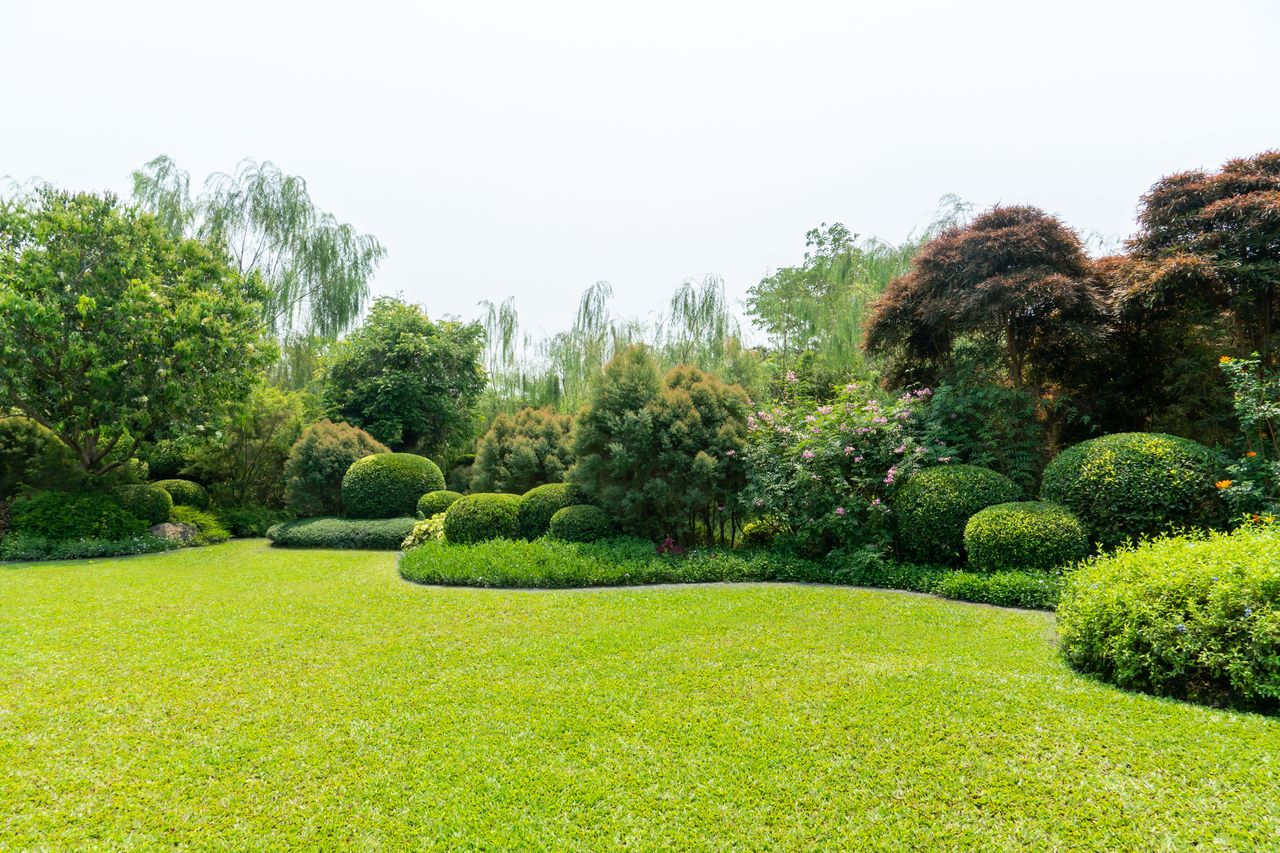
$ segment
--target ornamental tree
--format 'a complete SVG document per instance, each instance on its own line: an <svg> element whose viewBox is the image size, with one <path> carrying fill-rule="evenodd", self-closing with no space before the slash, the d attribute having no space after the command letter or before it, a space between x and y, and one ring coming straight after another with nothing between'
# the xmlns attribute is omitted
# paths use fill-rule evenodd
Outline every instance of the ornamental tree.
<svg viewBox="0 0 1280 853"><path fill-rule="evenodd" d="M244 397L258 372L271 360L274 347L264 340L260 312L261 286L255 277L243 278L230 269L221 254L200 241L171 238L152 216L122 206L113 195L72 194L45 188L24 199L0 202L0 411L15 410L48 429L73 452L84 471L98 476L126 464L143 438L156 438L203 429L233 401Z"/></svg>
<svg viewBox="0 0 1280 853"><path fill-rule="evenodd" d="M471 478L471 488L478 492L503 492L521 494L539 485L562 482L573 461L571 434L574 419L570 415L558 413L549 408L524 407L512 415L504 413L498 415L479 442Z"/></svg>

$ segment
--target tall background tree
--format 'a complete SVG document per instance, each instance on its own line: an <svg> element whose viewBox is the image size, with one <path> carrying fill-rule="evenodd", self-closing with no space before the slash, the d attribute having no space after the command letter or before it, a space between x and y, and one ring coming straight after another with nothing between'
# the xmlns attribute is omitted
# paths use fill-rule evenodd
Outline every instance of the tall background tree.
<svg viewBox="0 0 1280 853"><path fill-rule="evenodd" d="M51 431L74 453L84 472L100 476L128 463L142 440L209 428L213 419L247 394L257 374L274 355L274 345L262 336L261 307L264 290L257 275L242 276L229 267L218 251L197 240L174 238L155 217L123 206L113 195L70 194L42 187L34 195L0 203L0 415L15 410Z"/></svg>

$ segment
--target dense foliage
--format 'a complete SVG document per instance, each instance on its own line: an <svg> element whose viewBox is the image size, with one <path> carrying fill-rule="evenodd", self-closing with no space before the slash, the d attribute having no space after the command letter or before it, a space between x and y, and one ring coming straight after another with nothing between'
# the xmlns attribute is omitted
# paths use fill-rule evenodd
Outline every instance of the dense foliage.
<svg viewBox="0 0 1280 853"><path fill-rule="evenodd" d="M420 517L427 519L446 511L451 504L462 497L461 493L445 490L433 490L423 495L417 502L416 511Z"/></svg>
<svg viewBox="0 0 1280 853"><path fill-rule="evenodd" d="M54 541L85 539L112 540L124 540L146 533L147 523L124 508L116 497L108 493L92 492L73 493L41 492L32 495L18 498L11 505L9 538L22 534Z"/></svg>
<svg viewBox="0 0 1280 853"><path fill-rule="evenodd" d="M373 454L390 453L389 449L362 430L344 423L323 420L305 429L292 447L285 464L286 487L285 494L287 505L294 514L300 517L340 514L342 508L342 481L347 471L357 460Z"/></svg>
<svg viewBox="0 0 1280 853"><path fill-rule="evenodd" d="M445 513L444 532L448 543L469 544L494 539L514 539L519 537L518 511L521 500L519 496L506 494L479 493L465 496L449 506Z"/></svg>
<svg viewBox="0 0 1280 853"><path fill-rule="evenodd" d="M273 546L292 548L309 548L398 550L402 542L412 531L417 520L413 518L371 519L354 519L319 517L285 522L271 527L267 532L267 537Z"/></svg>
<svg viewBox="0 0 1280 853"><path fill-rule="evenodd" d="M402 542L400 546L401 550L409 550L427 542L444 542L444 512L440 512L421 519L417 521L411 531Z"/></svg>
<svg viewBox="0 0 1280 853"><path fill-rule="evenodd" d="M419 500L427 493L444 490L444 477L437 465L425 457L404 453L387 453L367 456L354 462L343 477L341 488L343 509L346 515L353 518L394 518L412 516L417 512Z"/></svg>
<svg viewBox="0 0 1280 853"><path fill-rule="evenodd" d="M565 483L549 483L534 488L525 493L521 498L518 511L518 523L519 535L526 539L535 539L548 531L552 517L561 509L584 502L584 497L578 487Z"/></svg>
<svg viewBox="0 0 1280 853"><path fill-rule="evenodd" d="M975 571L1048 570L1058 568L1088 556L1089 541L1085 528L1077 518L1063 507L1047 502L1016 502L999 504L980 510L969 519L965 527L964 542L968 566Z"/></svg>
<svg viewBox="0 0 1280 853"><path fill-rule="evenodd" d="M1155 535L1183 526L1211 527L1225 522L1225 508L1218 492L1231 483L1222 479L1226 463L1215 451L1189 440L1162 434L1131 433L1110 435L1087 441L1065 450L1046 467L1041 488L1042 499L1064 505L1083 521L1093 541L1109 548L1131 538Z"/></svg>
<svg viewBox="0 0 1280 853"><path fill-rule="evenodd" d="M1249 358L1234 359L1224 355L1220 360L1220 367L1227 378L1233 394L1234 407L1241 431L1236 460L1227 467L1228 486L1221 492L1236 517L1274 515L1280 512L1280 369L1267 369L1256 354Z"/></svg>
<svg viewBox="0 0 1280 853"><path fill-rule="evenodd" d="M1071 665L1124 687L1216 705L1229 705L1273 711L1280 707L1280 527L1251 525L1231 534L1166 538L1099 557L1069 575L1058 614L1062 654Z"/></svg>
<svg viewBox="0 0 1280 853"><path fill-rule="evenodd" d="M549 535L553 538L569 542L591 542L606 538L614 532L610 519L604 511L592 505L570 505L556 511L550 518L548 528Z"/></svg>
<svg viewBox="0 0 1280 853"><path fill-rule="evenodd" d="M323 390L325 407L337 417L363 429L391 448L436 456L472 431L475 404L487 382L480 362L485 332L479 325L431 321L421 308L392 298L378 298L363 324L341 342L331 358Z"/></svg>
<svg viewBox="0 0 1280 853"><path fill-rule="evenodd" d="M287 511L254 504L242 505L219 505L214 508L213 512L221 526L230 532L232 536L237 538L264 537L269 528L290 519Z"/></svg>
<svg viewBox="0 0 1280 853"><path fill-rule="evenodd" d="M166 491L171 497L173 504L189 506L201 510L207 510L210 505L210 498L204 487L193 481L182 479L157 480L153 485Z"/></svg>
<svg viewBox="0 0 1280 853"><path fill-rule="evenodd" d="M923 469L909 478L893 499L897 544L900 551L913 561L949 564L963 563L965 556L965 528L970 518L981 510L994 505L1019 501L1023 496L1021 488L1007 477L991 470L968 465L946 465Z"/></svg>
<svg viewBox="0 0 1280 853"><path fill-rule="evenodd" d="M48 429L26 417L0 417L0 501L30 490L46 489L72 491L84 484L85 476L73 452Z"/></svg>
<svg viewBox="0 0 1280 853"><path fill-rule="evenodd" d="M743 391L695 368L675 367L660 379L656 362L647 347L635 346L620 353L606 367L590 403L579 418L575 441L578 461L569 477L626 532L687 540L700 538L730 541L743 517L737 498L746 482L746 472L742 457L750 405Z"/></svg>
<svg viewBox="0 0 1280 853"><path fill-rule="evenodd" d="M550 409L523 407L512 416L500 412L478 444L471 476L471 488L481 492L501 492L522 494L539 485L562 482L574 461L571 437L573 418Z"/></svg>
<svg viewBox="0 0 1280 853"><path fill-rule="evenodd" d="M170 492L158 485L132 484L118 487L114 490L115 497L126 510L147 524L154 525L168 521L174 502Z"/></svg>
<svg viewBox="0 0 1280 853"><path fill-rule="evenodd" d="M180 547L176 541L156 538L146 534L130 536L123 539L82 538L78 539L51 539L29 534L15 533L0 540L0 561L77 560L163 552Z"/></svg>
<svg viewBox="0 0 1280 853"><path fill-rule="evenodd" d="M51 430L73 452L84 471L98 475L127 464L144 436L175 434L204 425L247 392L255 376L271 360L272 346L263 339L259 312L263 291L255 277L240 277L229 268L220 253L197 241L172 239L154 218L122 206L113 196L75 195L44 188L29 198L0 202L0 411L12 407Z"/></svg>
<svg viewBox="0 0 1280 853"><path fill-rule="evenodd" d="M179 504L173 507L171 514L172 521L193 526L197 532L193 544L200 545L214 544L225 541L231 538L231 532L224 527L216 514L198 509L192 506Z"/></svg>

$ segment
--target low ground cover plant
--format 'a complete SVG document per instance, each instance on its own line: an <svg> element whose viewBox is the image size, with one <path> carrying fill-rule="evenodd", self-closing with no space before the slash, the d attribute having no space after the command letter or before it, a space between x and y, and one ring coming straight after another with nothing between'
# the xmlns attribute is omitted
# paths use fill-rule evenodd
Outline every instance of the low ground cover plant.
<svg viewBox="0 0 1280 853"><path fill-rule="evenodd" d="M267 537L274 546L290 548L314 548L398 550L405 539L413 530L417 519L411 517L387 519L353 519L326 517L318 517L286 522L271 527L267 532Z"/></svg>

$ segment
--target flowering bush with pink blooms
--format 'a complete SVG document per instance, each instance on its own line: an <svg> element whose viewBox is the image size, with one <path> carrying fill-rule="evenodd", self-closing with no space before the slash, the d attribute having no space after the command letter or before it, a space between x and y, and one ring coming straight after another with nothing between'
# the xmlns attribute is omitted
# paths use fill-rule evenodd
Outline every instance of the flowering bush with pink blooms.
<svg viewBox="0 0 1280 853"><path fill-rule="evenodd" d="M922 388L893 399L883 399L873 388L852 383L839 390L833 399L820 405L791 398L774 407L755 411L748 419L748 443L744 453L749 478L744 501L758 516L767 518L782 532L780 539L803 553L820 554L837 547L886 546L891 537L889 494L919 466L948 460L945 447L920 443L919 413L932 392Z"/></svg>

